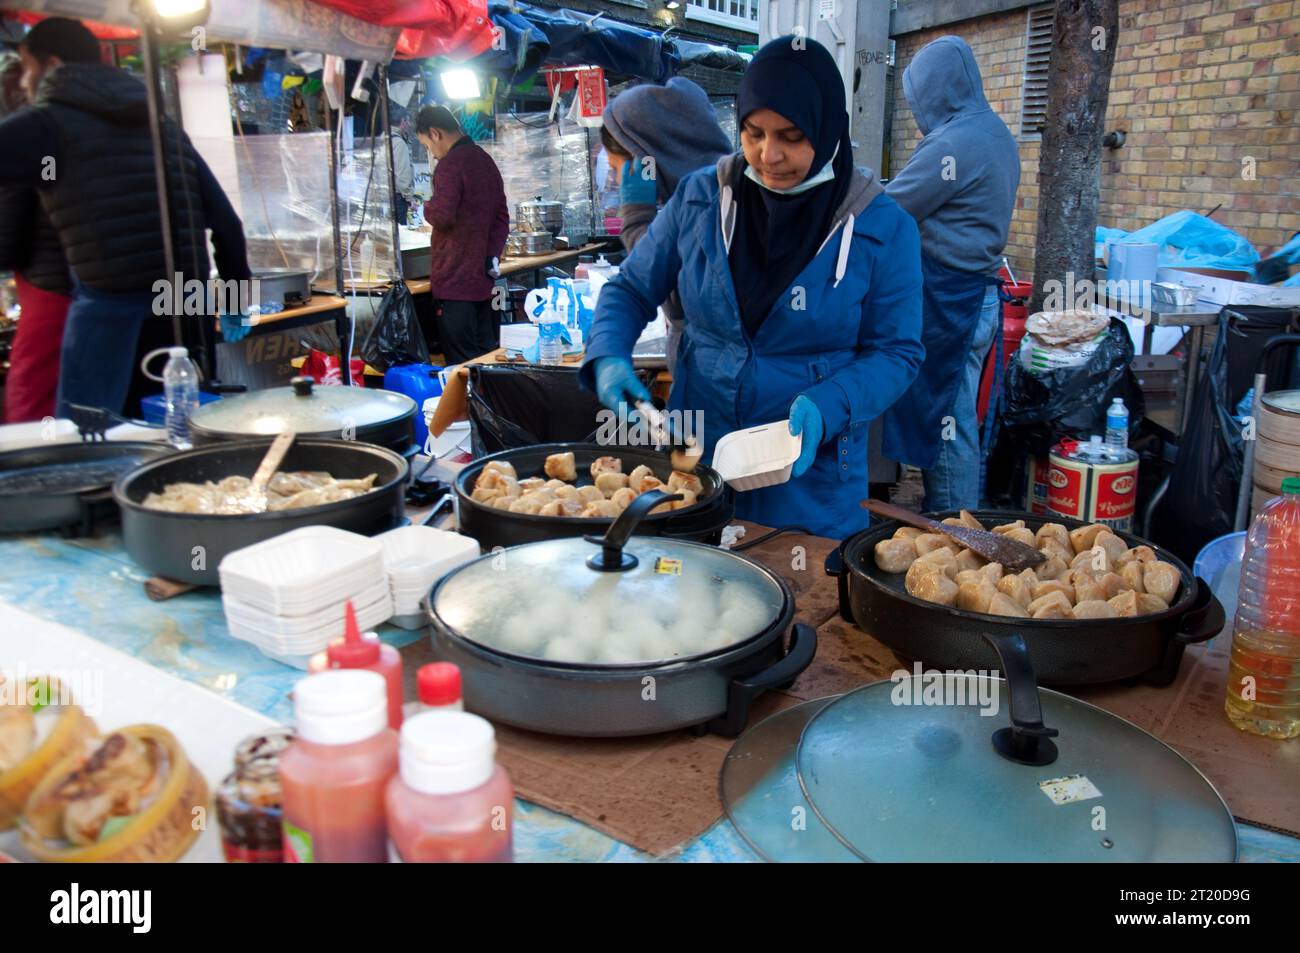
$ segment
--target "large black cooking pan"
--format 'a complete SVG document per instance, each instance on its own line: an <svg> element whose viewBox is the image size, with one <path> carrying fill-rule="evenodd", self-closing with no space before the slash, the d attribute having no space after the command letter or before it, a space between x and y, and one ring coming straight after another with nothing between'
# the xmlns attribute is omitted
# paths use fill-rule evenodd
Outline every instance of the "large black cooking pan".
<svg viewBox="0 0 1300 953"><path fill-rule="evenodd" d="M472 500L471 495L478 477L489 461L509 461L521 479L536 476L544 477L545 458L557 453L574 452L579 485L591 484L590 466L598 457L611 456L623 459L623 472L630 473L636 466L646 465L665 483L672 472L667 454L650 448L613 447L590 443L553 443L502 451L471 463L458 474L454 482L459 531L479 541L484 550L552 539L605 533L614 521L610 518L549 517L512 513ZM722 529L734 516L734 501L718 472L700 464L694 472L704 486L696 504L679 510L646 516L637 526L638 535L658 535L715 543L719 542Z"/></svg>
<svg viewBox="0 0 1300 953"><path fill-rule="evenodd" d="M840 615L901 655L939 669L996 670L1000 659L985 637L988 632L1023 633L1040 684L1071 685L1102 683L1139 677L1156 686L1173 682L1186 646L1210 640L1224 627L1225 611L1203 580L1196 578L1176 556L1141 538L1115 531L1129 546L1150 545L1161 559L1177 567L1182 581L1175 601L1166 612L1128 618L1089 620L1050 620L1001 617L937 605L911 596L905 591L903 574L885 573L875 565L874 544L893 535L901 524L887 520L851 537L827 558L827 573L839 578ZM1011 511L981 511L974 514L987 527L1022 519L1031 530L1051 521L1073 529L1089 524L1062 517L1050 517ZM936 520L958 515L951 511L933 515Z"/></svg>
<svg viewBox="0 0 1300 953"><path fill-rule="evenodd" d="M176 482L216 481L230 475L252 476L269 446L270 438L217 444L178 453L142 466L119 480L112 490L120 508L125 548L137 563L159 576L197 585L219 585L218 565L227 553L304 526L327 525L371 536L396 527L404 516L403 493L409 466L402 457L385 448L346 440L295 439L279 470L286 472L306 470L326 471L339 478L360 478L376 473L375 490L354 499L312 507L233 516L176 513L149 509L141 505L146 496Z"/></svg>
<svg viewBox="0 0 1300 953"><path fill-rule="evenodd" d="M111 487L118 478L143 463L170 453L171 447L164 443L115 441L44 444L0 453L0 532L33 532L59 528L79 528L84 535L93 530L89 522L100 503L111 511Z"/></svg>

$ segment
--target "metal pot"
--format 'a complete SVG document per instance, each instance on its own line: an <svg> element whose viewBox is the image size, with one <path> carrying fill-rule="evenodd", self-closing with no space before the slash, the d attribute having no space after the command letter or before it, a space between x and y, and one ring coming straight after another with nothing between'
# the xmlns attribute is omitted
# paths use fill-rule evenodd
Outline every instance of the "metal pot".
<svg viewBox="0 0 1300 953"><path fill-rule="evenodd" d="M516 221L521 232L546 232L557 233L563 231L564 204L558 201L545 201L539 195L537 198L519 203L516 207Z"/></svg>
<svg viewBox="0 0 1300 953"><path fill-rule="evenodd" d="M537 231L524 231L511 233L507 239L506 252L509 257L530 257L548 253L554 249L554 233L546 229Z"/></svg>
<svg viewBox="0 0 1300 953"><path fill-rule="evenodd" d="M632 535L638 521L653 507L675 496L652 490L635 500L604 536L533 543L485 556L453 571L434 588L428 600L435 656L461 666L466 707L493 720L534 731L584 737L619 737L695 728L733 737L743 730L753 700L763 692L788 685L811 663L816 651L816 631L805 625L791 626L795 604L787 586L776 574L734 553L695 543ZM698 609L702 592L712 592L727 609L692 620L681 612Z"/></svg>
<svg viewBox="0 0 1300 953"><path fill-rule="evenodd" d="M626 473L639 464L649 466L665 484L672 471L668 456L649 448L611 447L593 443L555 443L508 450L479 459L463 468L453 481L459 531L476 539L485 550L565 537L573 537L606 531L615 521L609 518L549 517L508 512L471 499L477 477L490 461L510 462L521 478L544 475L543 466L548 455L573 451L580 480L588 473L591 465L598 457L615 456L623 459ZM683 509L648 516L637 523L637 533L719 543L722 529L734 517L734 497L716 471L700 464L693 474L701 480L703 491L694 505Z"/></svg>
<svg viewBox="0 0 1300 953"><path fill-rule="evenodd" d="M403 452L413 444L417 404L410 396L389 391L355 387L316 387L314 377L300 376L292 379L290 386L272 388L231 396L200 407L190 416L190 430L195 445L276 435L287 429L292 430L301 438L344 439L376 444Z"/></svg>
<svg viewBox="0 0 1300 953"><path fill-rule="evenodd" d="M92 532L95 514L101 503L111 510L111 487L118 477L138 467L141 463L171 453L171 447L164 443L103 441L39 445L0 453L0 532L32 532L60 528L88 535Z"/></svg>
<svg viewBox="0 0 1300 953"><path fill-rule="evenodd" d="M998 667L998 656L988 643L988 632L1023 633L1040 683L1058 685L1094 684L1138 677L1153 685L1168 685L1175 679L1186 646L1210 640L1224 627L1225 611L1204 580L1195 577L1177 557L1144 539L1114 530L1129 546L1150 545L1160 559L1177 567L1182 580L1176 601L1165 612L1141 616L1092 620L1056 620L1001 617L938 605L910 596L904 589L904 574L885 573L875 565L874 544L893 535L900 524L887 520L850 538L828 557L826 571L839 579L840 615L901 655L939 669L992 670ZM1052 521L1073 529L1088 525L1076 520L1011 511L983 511L973 514L987 526L1023 519L1030 530ZM938 520L959 514L952 510L933 516Z"/></svg>
<svg viewBox="0 0 1300 953"><path fill-rule="evenodd" d="M369 536L397 527L404 516L404 485L409 471L406 461L392 451L376 446L349 441L299 438L293 443L280 467L281 471L312 470L326 471L339 478L360 478L376 472L375 490L354 499L307 508L241 515L186 514L147 509L141 503L150 492L160 492L170 483L215 481L234 474L253 475L271 441L267 439L223 443L173 454L145 465L120 478L113 488L113 495L120 508L124 547L136 562L154 574L196 585L219 585L218 567L225 554L306 525L329 525Z"/></svg>

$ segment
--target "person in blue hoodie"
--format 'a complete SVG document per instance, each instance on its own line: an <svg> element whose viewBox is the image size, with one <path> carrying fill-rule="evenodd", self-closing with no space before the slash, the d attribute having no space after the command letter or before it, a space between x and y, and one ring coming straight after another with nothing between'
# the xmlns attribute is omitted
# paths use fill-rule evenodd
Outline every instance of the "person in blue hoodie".
<svg viewBox="0 0 1300 953"><path fill-rule="evenodd" d="M903 74L903 89L923 136L906 167L886 186L886 192L919 224L925 285L923 338L927 358L909 391L885 417L883 450L887 457L923 468L927 510L976 509L980 502L980 476L983 466L976 409L981 371L1000 322L996 271L1007 237L1021 171L1015 138L985 100L979 68L970 47L959 37L943 36L920 48Z"/></svg>
<svg viewBox="0 0 1300 953"><path fill-rule="evenodd" d="M663 85L647 84L631 88L614 97L603 114L601 137L612 167L619 178L622 226L619 239L629 253L645 234L661 203L666 203L686 175L702 167L715 165L720 158L732 152L732 145L717 121L716 114L704 90L685 77L674 77ZM666 351L669 372L674 374L682 320L680 300L675 292L662 305L668 321Z"/></svg>
<svg viewBox="0 0 1300 953"><path fill-rule="evenodd" d="M631 348L658 306L675 288L685 317L668 409L699 412L706 462L720 436L742 428L786 420L803 445L790 482L737 494L737 515L767 525L801 525L817 534L842 538L868 526L869 514L858 505L867 496L867 425L905 392L922 363L920 245L916 222L885 194L872 172L854 167L843 81L828 50L806 37L786 36L769 42L757 53L743 76L737 102L742 150L684 178L615 277L601 291L580 377L611 410L650 397L631 368Z"/></svg>

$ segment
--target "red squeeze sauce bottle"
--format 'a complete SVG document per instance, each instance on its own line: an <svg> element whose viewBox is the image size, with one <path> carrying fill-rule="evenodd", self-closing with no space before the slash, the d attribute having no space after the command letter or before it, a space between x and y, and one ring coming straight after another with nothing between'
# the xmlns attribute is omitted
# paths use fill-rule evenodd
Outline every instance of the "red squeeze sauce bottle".
<svg viewBox="0 0 1300 953"><path fill-rule="evenodd" d="M462 686L461 672L458 666L447 662L434 662L420 667L417 672L417 691L421 710L463 711Z"/></svg>
<svg viewBox="0 0 1300 953"><path fill-rule="evenodd" d="M357 624L354 606L350 600L346 603L344 639L332 642L326 650L327 669L363 669L376 672L385 679L387 690L389 727L399 731L403 721L403 681L401 655L395 648L380 641L376 633L361 634Z"/></svg>

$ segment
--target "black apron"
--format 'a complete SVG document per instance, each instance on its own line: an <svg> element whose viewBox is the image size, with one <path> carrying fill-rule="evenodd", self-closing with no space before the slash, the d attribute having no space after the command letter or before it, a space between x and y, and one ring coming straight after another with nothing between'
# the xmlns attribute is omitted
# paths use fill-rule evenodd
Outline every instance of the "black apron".
<svg viewBox="0 0 1300 953"><path fill-rule="evenodd" d="M927 469L935 466L942 443L943 418L951 414L962 378L965 361L972 345L986 291L989 285L1001 283L997 277L946 267L922 251L923 295L923 325L921 338L925 349L925 358L917 376L908 390L884 415L882 451L886 456L901 463Z"/></svg>

